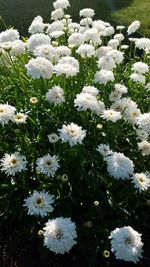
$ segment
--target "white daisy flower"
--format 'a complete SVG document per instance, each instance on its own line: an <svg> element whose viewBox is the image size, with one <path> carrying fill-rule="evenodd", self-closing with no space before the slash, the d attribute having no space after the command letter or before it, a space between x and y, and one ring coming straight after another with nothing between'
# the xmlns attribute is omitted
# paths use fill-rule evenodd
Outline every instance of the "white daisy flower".
<svg viewBox="0 0 150 267"><path fill-rule="evenodd" d="M54 105L58 105L64 102L65 100L64 96L64 92L62 88L59 86L55 86L50 89L49 90L46 94L46 100L52 103L54 103Z"/></svg>
<svg viewBox="0 0 150 267"><path fill-rule="evenodd" d="M150 112L146 113L144 113L139 116L138 119L137 123L139 126L141 128L146 132L149 134L150 134Z"/></svg>
<svg viewBox="0 0 150 267"><path fill-rule="evenodd" d="M27 165L26 157L22 155L18 152L13 153L15 154L4 154L3 158L0 160L1 164L0 162L1 170L3 171L8 175L10 175L15 176L16 174L17 173L22 171L27 170L26 164Z"/></svg>
<svg viewBox="0 0 150 267"><path fill-rule="evenodd" d="M142 250L143 244L141 238L141 234L140 234L131 227L129 226L124 226L126 227L117 228L111 232L110 236L109 237L111 240L111 249L114 254L115 254L116 258L116 259L120 259L126 261L137 263L142 257L143 248Z"/></svg>
<svg viewBox="0 0 150 267"><path fill-rule="evenodd" d="M54 8L56 9L60 8L65 9L70 6L70 5L68 0L56 0L53 4Z"/></svg>
<svg viewBox="0 0 150 267"><path fill-rule="evenodd" d="M145 63L141 62L137 62L133 64L131 70L140 74L144 74L149 71L149 66Z"/></svg>
<svg viewBox="0 0 150 267"><path fill-rule="evenodd" d="M138 21L133 21L129 26L127 31L129 36L131 34L133 33L139 29L140 25L140 21L136 20Z"/></svg>
<svg viewBox="0 0 150 267"><path fill-rule="evenodd" d="M145 173L136 173L130 178L132 179L132 183L133 183L135 188L138 190L139 190L140 194L142 191L147 191L149 189L150 185L150 178L148 176L147 177Z"/></svg>
<svg viewBox="0 0 150 267"><path fill-rule="evenodd" d="M19 39L19 32L15 29L7 29L6 31L2 31L0 34L0 43L11 42L12 42Z"/></svg>
<svg viewBox="0 0 150 267"><path fill-rule="evenodd" d="M99 144L96 150L104 157L104 158L112 154L113 153L112 150L111 151L109 145L104 144L100 144L100 146Z"/></svg>
<svg viewBox="0 0 150 267"><path fill-rule="evenodd" d="M29 61L25 66L27 70L27 75L31 76L34 79L39 79L40 77L47 78L51 78L53 71L53 66L50 62L50 61L45 58L41 57L38 57L34 59L33 58L29 60Z"/></svg>
<svg viewBox="0 0 150 267"><path fill-rule="evenodd" d="M94 56L95 56L95 50L94 46L93 46L89 44L82 44L84 45L80 45L78 49L75 51L83 58L90 58Z"/></svg>
<svg viewBox="0 0 150 267"><path fill-rule="evenodd" d="M133 174L134 169L134 165L132 160L131 160L122 153L113 152L111 155L106 158L107 164L107 170L109 173L109 175L117 179L121 179L123 180L127 178L129 178L129 176Z"/></svg>
<svg viewBox="0 0 150 267"><path fill-rule="evenodd" d="M54 155L55 156L51 156L48 152L48 154L42 157L37 159L36 161L37 167L36 166L37 171L39 171L41 173L45 174L50 177L53 177L58 169L59 169L60 165L59 166L59 161L58 157Z"/></svg>
<svg viewBox="0 0 150 267"><path fill-rule="evenodd" d="M54 67L54 70L57 76L63 75L63 74L67 76L65 77L74 76L79 72L79 63L74 57L66 56L67 57L62 57Z"/></svg>
<svg viewBox="0 0 150 267"><path fill-rule="evenodd" d="M95 97L97 96L99 92L97 88L93 86L84 86L81 93L86 93L90 94Z"/></svg>
<svg viewBox="0 0 150 267"><path fill-rule="evenodd" d="M45 44L48 45L50 44L50 37L42 33L35 33L37 34L32 34L28 40L27 41L27 46L29 50L29 51L33 52L37 47L37 46Z"/></svg>
<svg viewBox="0 0 150 267"><path fill-rule="evenodd" d="M80 17L93 17L95 14L94 10L90 8L85 8L81 10L80 11L79 13Z"/></svg>
<svg viewBox="0 0 150 267"><path fill-rule="evenodd" d="M135 73L137 72L133 73L130 75L130 79L135 82L139 82L143 84L145 84L146 78L145 80L145 76L139 73Z"/></svg>
<svg viewBox="0 0 150 267"><path fill-rule="evenodd" d="M5 125L3 124L8 124L9 121L13 121L13 118L15 114L16 108L10 105L6 104L0 104L0 124Z"/></svg>
<svg viewBox="0 0 150 267"><path fill-rule="evenodd" d="M108 110L104 110L102 116L102 117L108 121L111 121L115 123L117 121L122 118L122 116L120 112L118 111L112 110L114 109L110 109Z"/></svg>
<svg viewBox="0 0 150 267"><path fill-rule="evenodd" d="M13 119L16 124L19 124L26 123L26 121L28 117L29 116L23 113L18 113L16 114L15 114Z"/></svg>
<svg viewBox="0 0 150 267"><path fill-rule="evenodd" d="M63 125L61 129L58 130L60 134L60 138L62 141L63 142L69 142L69 143L71 147L79 143L80 144L82 144L82 140L85 138L86 134L86 130L83 130L81 126L78 126L78 125L74 123L71 123L67 125Z"/></svg>
<svg viewBox="0 0 150 267"><path fill-rule="evenodd" d="M51 12L51 19L55 21L56 21L63 18L64 14L64 12L62 8L57 8L59 9L55 9L55 10Z"/></svg>
<svg viewBox="0 0 150 267"><path fill-rule="evenodd" d="M96 72L94 79L95 82L98 83L106 85L109 81L114 81L115 77L114 79L114 75L113 72L108 70L102 69L101 70Z"/></svg>
<svg viewBox="0 0 150 267"><path fill-rule="evenodd" d="M69 252L74 245L76 244L76 240L75 239L77 238L76 227L74 222L72 222L70 218L66 218L60 217L55 219L49 220L48 221L43 229L44 231L43 236L44 234L44 244L48 249L56 254L61 253L59 254L64 254L65 252Z"/></svg>
<svg viewBox="0 0 150 267"><path fill-rule="evenodd" d="M150 155L150 142L146 141L148 140L145 140L141 141L141 142L137 144L139 149L139 151L140 149L143 156L147 156Z"/></svg>
<svg viewBox="0 0 150 267"><path fill-rule="evenodd" d="M35 215L39 216L44 217L48 215L48 213L52 212L53 210L52 204L54 203L54 196L49 194L50 193L46 192L44 190L39 192L38 191L34 191L32 195L24 200L24 202L25 202L23 206L27 208L28 212L28 215Z"/></svg>

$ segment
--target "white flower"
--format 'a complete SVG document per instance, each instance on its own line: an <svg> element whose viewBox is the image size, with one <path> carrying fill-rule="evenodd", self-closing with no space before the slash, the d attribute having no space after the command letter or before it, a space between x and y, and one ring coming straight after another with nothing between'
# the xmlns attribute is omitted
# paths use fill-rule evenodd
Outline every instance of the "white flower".
<svg viewBox="0 0 150 267"><path fill-rule="evenodd" d="M36 163L37 165L36 169L41 173L45 174L50 177L52 176L53 177L58 169L59 169L60 166L58 162L59 162L58 157L54 155L55 156L51 156L48 152L48 154L42 157L37 159Z"/></svg>
<svg viewBox="0 0 150 267"><path fill-rule="evenodd" d="M88 42L92 41L90 42L94 45L102 44L101 43L100 35L97 29L93 28L86 30L84 34L85 38L86 43L87 42Z"/></svg>
<svg viewBox="0 0 150 267"><path fill-rule="evenodd" d="M28 30L29 33L34 34L38 33L42 33L45 27L45 24L43 22L43 18L40 16L36 16L32 22Z"/></svg>
<svg viewBox="0 0 150 267"><path fill-rule="evenodd" d="M149 134L142 129L137 129L136 132L138 141L139 140L147 140L149 136Z"/></svg>
<svg viewBox="0 0 150 267"><path fill-rule="evenodd" d="M129 25L128 30L127 29L128 35L129 35L133 33L139 29L140 25L140 21L135 21L133 22Z"/></svg>
<svg viewBox="0 0 150 267"><path fill-rule="evenodd" d="M48 44L42 44L44 45L37 46L33 52L34 55L39 57L43 57L51 61L52 63L54 59L54 58L56 55L56 51L54 47L52 45Z"/></svg>
<svg viewBox="0 0 150 267"><path fill-rule="evenodd" d="M65 9L69 6L70 6L69 1L67 0L56 0L53 4L54 8L56 9L60 8Z"/></svg>
<svg viewBox="0 0 150 267"><path fill-rule="evenodd" d="M123 52L119 51L115 49L110 50L107 54L107 56L109 56L113 58L116 64L118 64L122 63L122 62L124 58Z"/></svg>
<svg viewBox="0 0 150 267"><path fill-rule="evenodd" d="M112 154L113 153L112 150L111 151L109 145L103 144L98 145L98 148L96 149L104 158Z"/></svg>
<svg viewBox="0 0 150 267"><path fill-rule="evenodd" d="M69 142L69 143L71 147L79 143L80 144L82 144L82 140L85 138L86 134L86 130L83 130L81 126L78 126L78 125L74 123L71 123L67 125L63 125L61 129L58 130L60 134L60 138L62 141L63 142Z"/></svg>
<svg viewBox="0 0 150 267"><path fill-rule="evenodd" d="M137 73L133 73L130 75L130 79L135 82L141 82L139 83L145 84L145 80L146 82L145 77L145 76L141 74Z"/></svg>
<svg viewBox="0 0 150 267"><path fill-rule="evenodd" d="M9 175L15 176L15 174L22 171L27 170L26 166L27 164L26 157L17 152L13 153L15 154L4 154L4 156L1 160L1 165L0 163L1 169L1 170L5 172L8 176Z"/></svg>
<svg viewBox="0 0 150 267"><path fill-rule="evenodd" d="M82 44L84 45L80 45L78 49L77 48L76 52L81 55L82 58L90 58L94 56L95 56L95 50L94 46L93 46L89 44Z"/></svg>
<svg viewBox="0 0 150 267"><path fill-rule="evenodd" d="M44 234L44 244L48 249L56 254L61 253L59 254L64 254L65 252L69 252L72 247L76 244L76 240L75 239L77 238L76 227L74 222L72 222L70 218L66 218L60 217L55 219L49 220L48 221L43 229L44 231L43 236Z"/></svg>
<svg viewBox="0 0 150 267"><path fill-rule="evenodd" d="M109 96L110 101L113 102L114 102L120 99L122 95L119 91L118 91L115 90L111 92Z"/></svg>
<svg viewBox="0 0 150 267"><path fill-rule="evenodd" d="M85 38L83 34L76 32L78 33L74 33L69 36L68 40L68 44L70 45L79 46L83 44L84 44Z"/></svg>
<svg viewBox="0 0 150 267"><path fill-rule="evenodd" d="M79 11L81 12L79 13L80 17L93 17L95 14L94 10L90 8L85 8Z"/></svg>
<svg viewBox="0 0 150 267"><path fill-rule="evenodd" d="M80 20L80 25L84 27L80 28L80 31L78 32L83 33L89 28L89 26L93 24L93 22L92 18L91 18L87 17L89 18L84 18Z"/></svg>
<svg viewBox="0 0 150 267"><path fill-rule="evenodd" d="M115 67L116 69L116 65L114 60L113 57L106 54L105 56L99 58L98 63L98 68L103 69L109 70L112 71Z"/></svg>
<svg viewBox="0 0 150 267"><path fill-rule="evenodd" d="M45 78L50 78L52 75L53 70L53 66L50 62L50 61L42 57L36 57L38 58L34 59L33 58L29 60L29 61L25 66L27 70L27 75L31 76L34 79L42 77Z"/></svg>
<svg viewBox="0 0 150 267"><path fill-rule="evenodd" d="M139 151L140 149L143 156L147 156L150 155L150 143L146 140L141 141L143 142L138 143L138 144Z"/></svg>
<svg viewBox="0 0 150 267"><path fill-rule="evenodd" d="M26 122L28 115L27 115L23 113L18 113L16 114L15 114L13 119L16 124L26 123Z"/></svg>
<svg viewBox="0 0 150 267"><path fill-rule="evenodd" d="M52 38L56 38L56 39L65 34L65 32L63 31L52 31L54 32L50 33L50 37Z"/></svg>
<svg viewBox="0 0 150 267"><path fill-rule="evenodd" d="M108 46L102 46L98 48L97 51L97 57L99 58L105 56L106 56L107 53L112 50L112 48Z"/></svg>
<svg viewBox="0 0 150 267"><path fill-rule="evenodd" d="M54 22L49 25L48 24L47 33L49 34L56 31L63 31L64 29L64 25L62 21L56 21Z"/></svg>
<svg viewBox="0 0 150 267"><path fill-rule="evenodd" d="M141 128L146 132L149 134L150 134L150 112L148 113L141 114L138 118L137 123L140 127Z"/></svg>
<svg viewBox="0 0 150 267"><path fill-rule="evenodd" d="M150 178L148 176L147 177L145 173L138 173L134 174L131 178L132 179L132 183L133 183L135 188L139 190L140 194L142 191L147 191L150 186Z"/></svg>
<svg viewBox="0 0 150 267"><path fill-rule="evenodd" d="M16 40L11 43L12 47L10 53L12 56L17 56L25 52L25 44L20 40Z"/></svg>
<svg viewBox="0 0 150 267"><path fill-rule="evenodd" d="M114 27L110 26L109 25L106 29L106 36L110 36L114 34L115 32Z"/></svg>
<svg viewBox="0 0 150 267"><path fill-rule="evenodd" d="M64 12L62 8L59 8L51 12L51 19L56 21L60 19L62 19L63 15L64 17Z"/></svg>
<svg viewBox="0 0 150 267"><path fill-rule="evenodd" d="M122 30L126 27L122 25L118 25L116 28L116 30Z"/></svg>
<svg viewBox="0 0 150 267"><path fill-rule="evenodd" d="M93 86L84 86L82 90L82 93L86 93L91 94L91 95L96 97L97 96L99 92L97 88Z"/></svg>
<svg viewBox="0 0 150 267"><path fill-rule="evenodd" d="M114 39L116 39L120 42L124 40L125 39L124 35L120 33L121 34L116 34L114 35Z"/></svg>
<svg viewBox="0 0 150 267"><path fill-rule="evenodd" d="M145 87L147 90L148 91L150 91L150 82L148 83L147 83Z"/></svg>
<svg viewBox="0 0 150 267"><path fill-rule="evenodd" d="M71 54L71 50L66 46L63 45L56 47L56 57L61 58L59 57L66 56L70 56Z"/></svg>
<svg viewBox="0 0 150 267"><path fill-rule="evenodd" d="M117 179L121 179L123 180L127 178L129 178L129 176L133 174L134 169L134 165L132 160L131 160L122 153L113 152L111 155L106 158L107 164L107 170L111 176Z"/></svg>
<svg viewBox="0 0 150 267"><path fill-rule="evenodd" d="M19 32L15 29L7 29L6 31L2 31L0 34L0 43L11 42L12 42L19 39Z"/></svg>
<svg viewBox="0 0 150 267"><path fill-rule="evenodd" d="M116 91L122 94L129 92L128 91L127 87L119 83L116 83L115 86L115 91Z"/></svg>
<svg viewBox="0 0 150 267"><path fill-rule="evenodd" d="M137 48L145 50L146 49L150 49L150 39L148 38L139 38L141 39L136 39L135 41L135 45Z"/></svg>
<svg viewBox="0 0 150 267"><path fill-rule="evenodd" d="M87 111L85 110L89 109L99 115L100 114L102 113L105 108L105 106L103 102L97 100L96 97L91 94L87 93L83 92L85 93L81 93L76 95L76 99L74 100L75 106L79 111L82 110Z"/></svg>
<svg viewBox="0 0 150 267"><path fill-rule="evenodd" d="M28 215L41 215L39 216L44 217L48 215L48 213L53 211L53 209L52 205L54 202L54 196L49 194L50 193L46 192L44 190L39 192L38 191L34 191L32 195L24 200L24 202L25 202L23 206L27 208L28 212Z"/></svg>
<svg viewBox="0 0 150 267"><path fill-rule="evenodd" d="M133 64L131 70L140 74L143 74L149 71L149 66L145 63L141 62L137 62Z"/></svg>
<svg viewBox="0 0 150 267"><path fill-rule="evenodd" d="M116 258L119 259L126 261L137 263L142 257L143 248L142 250L143 244L141 238L141 234L140 234L131 227L129 226L124 226L126 227L117 228L111 232L110 236L109 237L111 240L111 249L113 253L115 253Z"/></svg>
<svg viewBox="0 0 150 267"><path fill-rule="evenodd" d="M46 94L46 100L48 100L50 102L55 104L55 105L63 103L65 101L63 89L62 88L58 86L55 86L50 89L49 90Z"/></svg>
<svg viewBox="0 0 150 267"><path fill-rule="evenodd" d="M38 33L31 35L31 36L27 41L27 46L30 52L31 50L31 52L34 51L37 46L45 44L48 45L50 44L50 37L42 33Z"/></svg>
<svg viewBox="0 0 150 267"><path fill-rule="evenodd" d="M114 75L113 72L108 70L103 69L101 70L96 72L94 80L96 83L104 84L105 85L110 81L114 81L115 77L114 79Z"/></svg>
<svg viewBox="0 0 150 267"><path fill-rule="evenodd" d="M104 110L102 116L100 116L109 121L115 122L120 119L122 118L121 113L117 111L112 110L114 109L110 109L108 110Z"/></svg>
<svg viewBox="0 0 150 267"><path fill-rule="evenodd" d="M59 140L59 136L57 134L53 133L51 134L50 134L47 136L49 140L50 143L55 143Z"/></svg>
<svg viewBox="0 0 150 267"><path fill-rule="evenodd" d="M111 41L110 39L107 45L114 49L118 49L117 48L119 45L119 40L115 39L111 39Z"/></svg>
<svg viewBox="0 0 150 267"><path fill-rule="evenodd" d="M13 117L15 113L16 109L16 108L10 105L6 104L0 104L0 124L5 125L3 124L8 124L8 122L13 120Z"/></svg>
<svg viewBox="0 0 150 267"><path fill-rule="evenodd" d="M63 74L67 76L65 77L74 76L79 72L79 62L73 57L65 56L67 57L62 57L54 67L55 72L57 76L63 75Z"/></svg>

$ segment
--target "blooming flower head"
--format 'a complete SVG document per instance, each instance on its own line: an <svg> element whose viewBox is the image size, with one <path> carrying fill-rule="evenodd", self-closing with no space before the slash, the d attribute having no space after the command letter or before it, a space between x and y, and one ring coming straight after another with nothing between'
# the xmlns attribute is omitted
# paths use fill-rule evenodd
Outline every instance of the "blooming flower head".
<svg viewBox="0 0 150 267"><path fill-rule="evenodd" d="M34 34L38 33L42 33L45 27L44 23L43 22L43 18L40 16L36 16L32 22L28 30L29 33Z"/></svg>
<svg viewBox="0 0 150 267"><path fill-rule="evenodd" d="M122 153L113 152L111 155L106 158L107 164L107 170L111 176L117 179L121 179L123 180L127 178L129 178L129 176L133 174L134 169L134 165L132 160L131 160Z"/></svg>
<svg viewBox="0 0 150 267"><path fill-rule="evenodd" d="M86 93L91 94L91 95L96 97L97 96L99 92L97 88L93 86L84 86L82 90L82 93Z"/></svg>
<svg viewBox="0 0 150 267"><path fill-rule="evenodd" d="M109 121L115 122L120 119L122 118L121 113L117 111L112 110L114 109L110 109L108 110L104 110L102 116L103 118Z"/></svg>
<svg viewBox="0 0 150 267"><path fill-rule="evenodd" d="M58 86L55 86L50 89L49 90L46 94L46 100L52 103L54 103L54 105L60 104L64 102L65 101L63 89L62 88Z"/></svg>
<svg viewBox="0 0 150 267"><path fill-rule="evenodd" d="M65 9L69 6L70 6L69 1L67 0L56 0L53 4L54 8L56 9L60 8Z"/></svg>
<svg viewBox="0 0 150 267"><path fill-rule="evenodd" d="M6 30L1 32L0 35L0 43L11 42L12 42L19 39L19 32L15 29L8 29Z"/></svg>
<svg viewBox="0 0 150 267"><path fill-rule="evenodd" d="M133 33L139 29L140 25L140 21L135 21L133 22L129 25L128 30L127 29L128 35L129 35Z"/></svg>
<svg viewBox="0 0 150 267"><path fill-rule="evenodd" d="M126 227L117 228L111 232L110 236L109 237L111 240L111 249L112 251L115 255L117 259L120 259L126 261L137 263L142 257L143 248L142 250L143 244L141 238L141 234L140 234L131 227L129 226L124 226Z"/></svg>
<svg viewBox="0 0 150 267"><path fill-rule="evenodd" d="M94 10L90 8L85 8L79 11L81 12L79 13L80 17L93 17L95 14Z"/></svg>
<svg viewBox="0 0 150 267"><path fill-rule="evenodd" d="M82 44L84 45L80 45L78 49L77 48L76 52L81 55L82 58L90 58L94 56L95 56L95 50L94 46L87 44Z"/></svg>
<svg viewBox="0 0 150 267"><path fill-rule="evenodd" d="M45 227L43 228L44 232L44 244L48 249L56 254L61 253L59 254L64 254L65 252L69 252L72 247L76 244L76 240L75 239L77 238L76 227L74 222L72 222L70 218L66 218L60 217L59 218L48 220Z"/></svg>
<svg viewBox="0 0 150 267"><path fill-rule="evenodd" d="M80 144L82 144L82 140L85 138L86 134L86 130L83 130L81 126L78 126L78 125L74 123L71 123L67 125L63 125L62 128L58 130L60 134L60 138L62 141L63 142L69 142L70 146L73 146L79 143Z"/></svg>
<svg viewBox="0 0 150 267"><path fill-rule="evenodd" d="M43 57L51 61L52 63L55 56L56 52L55 53L55 49L52 45L48 44L43 44L38 46L34 49L33 53L34 55L39 57Z"/></svg>
<svg viewBox="0 0 150 267"><path fill-rule="evenodd" d="M8 122L13 120L13 116L15 115L16 108L10 105L6 104L0 104L0 124L5 125L3 124L8 124Z"/></svg>
<svg viewBox="0 0 150 267"><path fill-rule="evenodd" d="M51 12L51 19L56 21L60 19L62 19L63 15L64 17L64 12L62 8L59 8L55 9L55 10Z"/></svg>
<svg viewBox="0 0 150 267"><path fill-rule="evenodd" d="M147 173L136 173L130 178L132 179L132 183L133 183L135 188L138 190L139 190L140 194L142 191L147 191L149 189L150 185L150 178L145 174Z"/></svg>
<svg viewBox="0 0 150 267"><path fill-rule="evenodd" d="M81 45L84 44L85 39L84 35L78 32L74 32L76 33L71 34L68 39L68 44L71 45L75 45L73 46L77 47Z"/></svg>
<svg viewBox="0 0 150 267"><path fill-rule="evenodd" d="M146 132L149 134L150 134L150 112L146 113L144 113L139 116L138 119L137 123L139 126L141 128Z"/></svg>
<svg viewBox="0 0 150 267"><path fill-rule="evenodd" d="M15 154L4 154L4 157L0 160L1 164L0 162L1 170L3 171L8 175L10 175L15 176L16 174L17 173L28 169L26 167L27 164L26 157L17 152L13 153Z"/></svg>
<svg viewBox="0 0 150 267"><path fill-rule="evenodd" d="M54 66L54 70L57 76L63 75L63 74L67 76L65 77L74 76L79 72L79 65L78 61L73 57L67 56L66 57L62 57L58 62L57 65Z"/></svg>
<svg viewBox="0 0 150 267"><path fill-rule="evenodd" d="M94 80L96 83L104 84L105 85L110 81L114 81L114 76L113 72L108 70L103 69L101 70L96 72Z"/></svg>
<svg viewBox="0 0 150 267"><path fill-rule="evenodd" d="M17 114L16 113L14 117L14 121L17 125L18 124L26 123L26 122L28 115L27 115L23 113L18 113Z"/></svg>
<svg viewBox="0 0 150 267"><path fill-rule="evenodd" d="M133 69L131 70L140 74L143 74L149 71L149 66L145 63L141 62L137 62L133 64L131 69Z"/></svg>
<svg viewBox="0 0 150 267"><path fill-rule="evenodd" d="M37 79L41 77L46 78L50 78L52 75L53 70L53 66L50 62L50 61L45 58L41 57L36 57L38 58L34 59L33 58L29 60L29 61L25 66L27 70L27 74L33 78L33 79Z"/></svg>
<svg viewBox="0 0 150 267"><path fill-rule="evenodd" d="M76 99L74 100L75 106L80 112L80 110L84 110L84 111L88 109L89 109L99 115L100 114L102 113L105 108L105 106L103 102L98 100L97 99L96 97L89 93L84 93L80 92L82 93L76 95Z"/></svg>
<svg viewBox="0 0 150 267"><path fill-rule="evenodd" d="M133 73L130 75L130 79L135 82L139 82L143 84L145 84L145 80L146 82L145 77L145 76L139 73L135 73L137 72Z"/></svg>
<svg viewBox="0 0 150 267"><path fill-rule="evenodd" d="M97 148L96 150L101 154L104 158L112 154L112 149L111 151L109 145L104 144L100 144Z"/></svg>
<svg viewBox="0 0 150 267"><path fill-rule="evenodd" d="M147 156L150 155L150 142L146 141L148 140L144 140L142 141L139 143L138 144L139 151L140 149L143 156Z"/></svg>
<svg viewBox="0 0 150 267"><path fill-rule="evenodd" d="M58 157L54 155L55 156L51 156L48 152L48 154L42 157L37 159L36 163L37 165L36 169L41 173L45 174L50 177L52 176L53 177L58 169L59 169L60 165L59 166L59 161Z"/></svg>
<svg viewBox="0 0 150 267"><path fill-rule="evenodd" d="M27 46L29 50L29 51L33 52L35 48L36 48L40 45L46 44L49 45L50 43L50 37L42 33L35 33L37 34L32 34L30 38L27 41Z"/></svg>
<svg viewBox="0 0 150 267"><path fill-rule="evenodd" d="M30 215L41 215L39 216L44 217L48 215L48 213L53 211L53 209L52 205L54 202L54 196L49 194L50 193L46 192L44 190L40 192L36 191L34 191L32 195L25 199L24 200L24 204L23 206L27 208L29 216Z"/></svg>

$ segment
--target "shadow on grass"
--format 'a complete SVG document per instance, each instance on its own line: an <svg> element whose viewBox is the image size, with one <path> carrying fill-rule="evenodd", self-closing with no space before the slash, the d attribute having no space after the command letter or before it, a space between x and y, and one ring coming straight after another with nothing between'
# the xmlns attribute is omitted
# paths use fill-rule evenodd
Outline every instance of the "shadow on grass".
<svg viewBox="0 0 150 267"><path fill-rule="evenodd" d="M10 25L18 29L23 36L27 36L27 30L31 22L35 16L40 15L42 16L45 22L50 22L50 15L53 8L53 1L47 0L25 0L27 1L21 0L5 0L1 5L0 15L6 23L8 27ZM95 19L99 19L107 21L113 24L116 24L114 19L112 16L112 12L116 11L122 8L124 8L132 4L132 0L75 0L70 0L71 7L66 11L71 14L74 21L79 21L79 10L87 7L95 9ZM0 31L4 30L4 26L0 22Z"/></svg>

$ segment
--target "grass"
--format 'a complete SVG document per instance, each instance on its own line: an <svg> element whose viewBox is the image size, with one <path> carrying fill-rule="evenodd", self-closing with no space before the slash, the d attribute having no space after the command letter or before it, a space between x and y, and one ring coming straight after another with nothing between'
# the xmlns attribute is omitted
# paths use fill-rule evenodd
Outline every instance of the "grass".
<svg viewBox="0 0 150 267"><path fill-rule="evenodd" d="M80 9L87 7L93 8L96 14L95 18L98 19L98 18L113 23L114 25L119 24L129 25L133 20L140 20L142 25L141 29L143 34L150 36L150 21L149 17L150 9L150 0L89 0L70 0L71 6L68 11L72 16L74 20L79 20L79 16L78 14ZM45 22L50 22L50 14L53 8L53 0L25 0L27 1L21 0L6 0L1 3L0 15L9 27L9 25L18 28L22 35L27 35L27 29L35 16L40 15L43 17ZM0 23L0 30L4 29L2 23Z"/></svg>

